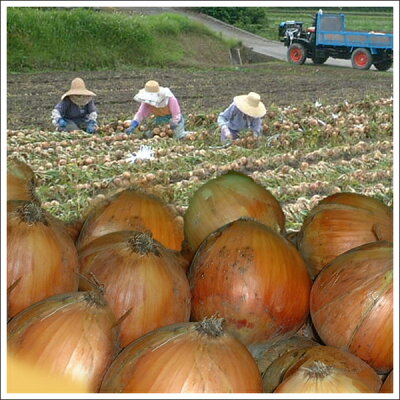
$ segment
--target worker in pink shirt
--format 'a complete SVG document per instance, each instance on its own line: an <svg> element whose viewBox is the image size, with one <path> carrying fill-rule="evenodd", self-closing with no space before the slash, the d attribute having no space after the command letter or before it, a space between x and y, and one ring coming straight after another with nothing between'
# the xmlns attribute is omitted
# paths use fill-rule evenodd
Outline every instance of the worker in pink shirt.
<svg viewBox="0 0 400 400"><path fill-rule="evenodd" d="M134 97L134 100L141 103L141 104L131 123L130 127L126 129L126 133L131 134L148 116L152 115L156 116L154 123L160 125L169 123L174 132L173 137L176 139L183 139L187 134L184 128L184 119L181 113L180 106L177 99L169 88L160 86L158 82L151 80L145 83L145 87L138 92ZM145 137L149 138L153 136L153 132L149 131L145 133Z"/></svg>

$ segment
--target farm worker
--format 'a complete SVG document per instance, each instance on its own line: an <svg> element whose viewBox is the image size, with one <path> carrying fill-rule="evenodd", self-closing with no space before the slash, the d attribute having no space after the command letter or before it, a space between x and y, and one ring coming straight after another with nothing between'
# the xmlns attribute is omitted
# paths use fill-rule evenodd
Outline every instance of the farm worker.
<svg viewBox="0 0 400 400"><path fill-rule="evenodd" d="M80 78L76 78L72 80L70 89L61 96L61 100L55 107L52 112L52 123L56 126L59 131L69 131L82 129L89 133L95 133L97 126L97 109L93 99L96 94L86 88L84 81Z"/></svg>
<svg viewBox="0 0 400 400"><path fill-rule="evenodd" d="M165 124L169 123L175 139L180 139L188 135L184 128L184 119L181 113L179 102L169 88L160 86L158 82L150 79L141 90L134 96L134 100L141 103L139 108L132 121L130 127L126 129L126 133L131 134L141 123L147 117L153 113L156 117L154 123L157 124ZM153 132L149 131L145 133L145 137L149 138L153 136Z"/></svg>
<svg viewBox="0 0 400 400"><path fill-rule="evenodd" d="M239 132L245 129L252 130L255 136L258 137L261 135L261 130L262 126L261 119L266 113L266 108L260 99L260 95L254 92L250 92L246 95L235 96L229 107L219 114L217 121L218 125L221 129L221 142L224 143L239 138Z"/></svg>

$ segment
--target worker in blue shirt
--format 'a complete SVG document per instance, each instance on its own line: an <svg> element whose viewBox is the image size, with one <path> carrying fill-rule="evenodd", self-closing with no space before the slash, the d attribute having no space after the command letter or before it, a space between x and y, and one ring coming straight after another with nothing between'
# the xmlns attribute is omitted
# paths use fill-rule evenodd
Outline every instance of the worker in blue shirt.
<svg viewBox="0 0 400 400"><path fill-rule="evenodd" d="M221 128L221 142L224 144L233 140L238 139L240 131L245 130L251 130L257 138L261 135L262 126L261 119L266 113L266 108L260 99L260 95L254 92L251 92L246 95L235 96L231 105L219 114L217 122L219 127Z"/></svg>
<svg viewBox="0 0 400 400"><path fill-rule="evenodd" d="M71 83L71 88L61 96L61 100L55 107L52 112L52 124L60 131L84 130L88 133L95 133L97 126L97 110L93 98L96 94L86 88L84 81L80 78L74 78Z"/></svg>

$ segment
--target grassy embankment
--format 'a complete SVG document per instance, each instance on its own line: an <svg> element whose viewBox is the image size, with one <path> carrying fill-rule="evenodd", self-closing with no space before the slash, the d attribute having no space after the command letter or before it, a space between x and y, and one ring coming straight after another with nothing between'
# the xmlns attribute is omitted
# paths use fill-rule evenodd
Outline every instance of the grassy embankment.
<svg viewBox="0 0 400 400"><path fill-rule="evenodd" d="M218 50L223 49L227 51L238 42L223 40L205 26L180 15L165 13L160 15L142 16L133 16L121 13L109 13L97 12L92 9L57 9L19 8L8 8L7 23L8 44L7 51L9 72L27 72L57 70L82 70L127 69L137 66L163 67L168 66L185 66L193 64L194 51L180 38L190 36L199 37L205 41L211 41Z"/></svg>

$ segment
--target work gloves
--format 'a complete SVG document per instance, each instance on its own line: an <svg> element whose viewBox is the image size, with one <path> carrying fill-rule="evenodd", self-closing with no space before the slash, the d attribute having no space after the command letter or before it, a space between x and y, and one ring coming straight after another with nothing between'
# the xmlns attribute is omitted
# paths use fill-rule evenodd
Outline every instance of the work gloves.
<svg viewBox="0 0 400 400"><path fill-rule="evenodd" d="M89 122L88 120L86 131L91 134L95 132L96 130L96 122L94 120L90 120Z"/></svg>
<svg viewBox="0 0 400 400"><path fill-rule="evenodd" d="M221 140L223 143L228 141L232 140L232 134L229 129L227 125L223 125L221 128Z"/></svg>
<svg viewBox="0 0 400 400"><path fill-rule="evenodd" d="M136 120L132 120L130 127L125 130L125 133L129 134L133 133L133 132L137 127L139 124Z"/></svg>
<svg viewBox="0 0 400 400"><path fill-rule="evenodd" d="M61 117L58 121L58 126L61 128L65 128L67 125L67 121L62 118Z"/></svg>

